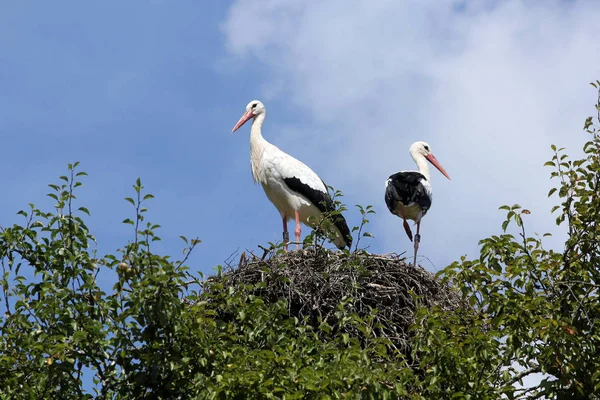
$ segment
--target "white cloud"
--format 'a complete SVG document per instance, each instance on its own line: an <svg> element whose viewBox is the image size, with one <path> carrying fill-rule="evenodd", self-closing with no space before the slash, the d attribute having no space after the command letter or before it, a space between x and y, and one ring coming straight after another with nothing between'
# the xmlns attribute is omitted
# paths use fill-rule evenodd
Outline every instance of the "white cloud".
<svg viewBox="0 0 600 400"><path fill-rule="evenodd" d="M503 216L496 209L501 204L518 202L531 210L530 231L557 232L548 213L553 201L547 199L549 169L541 167L550 156L550 143L569 147L571 155L577 155L586 136L581 130L584 117L593 113L594 94L587 83L600 77L600 50L597 45L597 22L600 12L595 1L510 1L469 4L453 1L331 0L326 2L287 0L236 0L223 27L232 56L260 61L265 73L254 77L264 85L264 95L305 117L301 128L269 114L265 136L321 173L331 185L344 191L348 204L373 204L379 212L371 228L384 252L410 250L399 220L388 213L383 200L383 182L392 172L415 167L406 150L414 140L428 140L454 181L448 182L439 174L433 174L434 204L423 223L421 254L428 256L438 270L461 255L477 256L477 240L497 231ZM287 126L275 133L275 125ZM309 139L292 148L293 142Z"/></svg>

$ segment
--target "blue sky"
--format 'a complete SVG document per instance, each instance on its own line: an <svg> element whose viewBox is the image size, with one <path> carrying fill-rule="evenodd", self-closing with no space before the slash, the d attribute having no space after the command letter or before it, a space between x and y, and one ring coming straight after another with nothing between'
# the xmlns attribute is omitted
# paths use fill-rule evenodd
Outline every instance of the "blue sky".
<svg viewBox="0 0 600 400"><path fill-rule="evenodd" d="M251 99L261 99L269 110L263 133L266 138L311 166L327 183L343 191L350 210L345 216L353 226L361 220L353 204L372 204L378 212L371 225L371 252L400 252L412 249L397 218L389 215L383 200L385 178L396 171L415 168L407 149L412 142L426 139L453 179L450 183L433 170L434 204L423 223L421 253L423 266L436 271L465 254L476 257L478 240L498 231L504 214L495 210L503 203L520 203L532 210L530 231L557 233L551 245L560 247L562 233L553 226L546 194L551 185L543 163L550 158L549 144L566 145L575 155L586 138L581 129L584 118L593 112L594 93L587 83L600 77L596 24L600 10L593 1L502 2L410 1L404 2L355 0L307 1L239 0L230 2L165 1L84 3L71 1L36 4L35 8L21 2L7 2L0 17L0 132L4 138L1 165L4 194L0 200L0 220L4 226L19 221L15 213L29 202L48 208L47 186L66 171L66 163L78 160L89 174L77 200L92 211L89 226L98 239L100 254L112 252L132 238L130 228L119 223L133 211L122 198L131 195L131 185L138 176L156 199L150 203L149 219L162 225L159 252L178 256L182 248L178 235L197 236L203 241L190 261L191 269L207 272L237 250L251 249L282 237L279 215L259 187L253 185L249 165L248 126L231 135L231 129Z"/></svg>
<svg viewBox="0 0 600 400"><path fill-rule="evenodd" d="M312 167L327 183L343 191L350 209L345 215L351 226L361 219L353 204L373 205L378 213L372 220L370 250L377 253L400 252L412 249L397 218L389 215L383 200L385 178L396 171L415 168L407 149L413 141L426 140L453 179L450 183L433 170L434 203L422 226L421 264L437 271L463 255L478 256L477 240L498 232L504 215L496 209L504 203L520 203L533 212L526 220L530 232L554 232L548 246L560 248L565 233L554 226L548 209L555 203L545 197L552 184L543 163L551 157L549 144L565 146L576 156L587 138L581 129L585 117L592 114L595 95L587 82L600 78L600 52L597 29L600 12L597 1L436 1L304 0L161 1L95 2L72 1L28 3L4 1L0 18L0 131L2 137L0 223L6 226L21 220L15 213L31 202L46 209L52 206L46 185L65 173L67 162L81 161L81 168L89 173L77 201L92 212L89 226L98 239L100 255L113 252L132 238L130 227L120 223L133 212L123 198L132 194L131 186L138 176L155 199L150 204L149 220L162 225L157 251L177 257L183 247L178 235L197 236L203 241L189 261L191 269L208 273L232 253L282 238L280 218L259 187L253 185L249 165L248 126L231 135L231 129L251 99L262 99L268 110L264 137ZM100 278L111 281L108 272Z"/></svg>
<svg viewBox="0 0 600 400"><path fill-rule="evenodd" d="M259 235L253 235L252 228L261 225L251 208L243 212L242 207L266 208L244 171L236 177L231 167L241 160L247 161L247 137L232 137L230 131L249 98L257 95L241 71L234 72L226 66L226 54L219 25L226 15L227 3L206 2L200 8L196 2L110 2L96 5L72 1L37 5L34 9L21 3L5 5L0 20L0 60L4 73L0 75L0 119L5 152L0 161L4 177L4 192L0 212L3 225L19 220L15 213L30 202L46 206L51 205L46 185L64 173L68 162L81 161L81 168L89 173L78 200L92 212L89 226L97 236L101 253L114 251L132 237L130 229L120 223L132 210L122 198L131 194L131 187L138 175L156 199L149 204L149 218L163 226L161 252L180 255L179 235L198 236L204 241L194 260L194 268L209 271L237 248L262 242ZM230 189L241 183L237 195Z"/></svg>

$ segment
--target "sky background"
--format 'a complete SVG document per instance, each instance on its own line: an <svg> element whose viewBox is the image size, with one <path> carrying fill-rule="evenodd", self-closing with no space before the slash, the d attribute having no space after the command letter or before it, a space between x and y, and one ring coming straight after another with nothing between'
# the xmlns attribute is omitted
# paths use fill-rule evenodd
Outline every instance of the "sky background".
<svg viewBox="0 0 600 400"><path fill-rule="evenodd" d="M543 163L551 157L550 143L565 147L576 157L587 137L582 128L585 117L592 114L595 94L588 83L600 77L600 52L597 26L600 10L596 1L440 1L305 0L155 1L84 3L73 1L38 3L34 8L22 2L4 2L0 19L0 128L4 151L0 161L4 194L0 199L0 220L3 226L21 221L16 212L31 202L43 208L53 207L47 184L57 181L69 162L81 161L81 169L90 174L78 196L78 205L88 207L92 214L88 221L101 254L113 252L132 238L131 228L120 221L132 215L132 207L122 199L132 194L131 186L138 176L156 199L149 203L149 220L162 225L159 252L178 256L183 248L178 235L197 236L203 241L189 262L192 269L209 273L232 253L281 239L281 220L259 186L253 185L249 163L249 126L245 126L233 135L229 132L250 100L261 99L269 110L263 133L269 141L308 164L330 185L343 191L349 210L345 215L351 227L361 221L354 204L373 205L378 213L368 228L376 238L365 242L376 253L400 252L412 249L398 218L389 214L383 200L385 179L399 170L415 168L407 148L416 140L426 140L451 176L452 182L432 170L433 205L422 225L421 264L436 272L463 255L478 256L478 240L499 231L504 214L496 209L504 203L519 203L533 211L526 221L529 231L555 233L547 245L560 248L564 233L554 226L546 193L552 184Z"/></svg>
<svg viewBox="0 0 600 400"><path fill-rule="evenodd" d="M588 83L600 78L600 52L598 30L600 8L597 1L571 1L331 0L141 1L88 3L73 0L35 3L3 1L0 16L0 134L3 139L1 163L3 195L0 199L0 224L6 226L23 220L15 214L31 202L44 209L52 208L48 185L65 173L67 163L81 160L81 169L89 173L78 195L78 204L92 211L87 224L98 240L99 254L112 253L132 239L131 227L120 223L134 211L123 198L133 194L131 187L137 177L156 198L149 203L149 220L162 225L157 251L179 258L183 245L178 235L197 236L203 241L189 261L191 269L209 273L233 253L281 239L281 220L259 186L253 186L249 161L249 125L230 133L249 100L261 99L269 111L263 130L265 138L313 168L327 183L344 192L349 209L345 216L352 227L361 221L354 204L373 205L378 213L368 228L376 238L365 242L376 254L412 250L399 219L388 212L384 202L384 182L393 172L415 168L407 148L418 139L427 141L453 181L432 170L433 206L422 222L421 262L428 270L437 271L463 256L478 257L478 240L499 232L504 213L497 210L500 205L519 203L533 212L525 219L529 232L553 232L547 246L560 248L565 235L548 211L555 202L545 197L552 184L543 163L551 158L550 144L567 147L571 156L578 156L587 137L582 128L585 117L594 114L595 93ZM112 281L112 271L99 275L106 282Z"/></svg>

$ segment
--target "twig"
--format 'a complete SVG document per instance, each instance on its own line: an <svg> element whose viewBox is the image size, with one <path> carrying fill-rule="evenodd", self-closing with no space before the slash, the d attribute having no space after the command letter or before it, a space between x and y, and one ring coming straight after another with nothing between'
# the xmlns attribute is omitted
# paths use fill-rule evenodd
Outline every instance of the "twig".
<svg viewBox="0 0 600 400"><path fill-rule="evenodd" d="M519 373L506 383L506 385L512 385L517 382L521 380L523 378L533 373L537 373L541 372L540 366L536 366L525 370Z"/></svg>
<svg viewBox="0 0 600 400"><path fill-rule="evenodd" d="M372 288L388 290L393 290L393 288L389 287L388 287L374 283L367 283L366 286L368 287L372 287Z"/></svg>
<svg viewBox="0 0 600 400"><path fill-rule="evenodd" d="M261 260L264 260L268 254L273 250L271 249L266 248L261 245L257 246L262 249L264 252L262 258L261 256ZM241 259L240 261L240 267L241 265Z"/></svg>
<svg viewBox="0 0 600 400"><path fill-rule="evenodd" d="M3 283L3 294L5 302L6 311L9 316L12 314L10 310L9 299L8 301L9 296L8 291L8 285L5 287ZM2 263L1 261L3 273L3 279L7 279L9 275L7 274L5 265L4 258L2 258Z"/></svg>
<svg viewBox="0 0 600 400"><path fill-rule="evenodd" d="M529 393L541 389L537 386L533 386L535 387L524 388L516 389L515 392L520 392L520 393L516 395L519 398ZM527 396L526 398L528 398Z"/></svg>
<svg viewBox="0 0 600 400"><path fill-rule="evenodd" d="M189 246L184 258L178 263L177 268L180 268L187 260L194 249L197 245L199 243L200 243L198 238L191 240L191 245Z"/></svg>
<svg viewBox="0 0 600 400"><path fill-rule="evenodd" d="M598 89L598 93L597 108L597 113L598 111L597 117L600 124L600 86Z"/></svg>

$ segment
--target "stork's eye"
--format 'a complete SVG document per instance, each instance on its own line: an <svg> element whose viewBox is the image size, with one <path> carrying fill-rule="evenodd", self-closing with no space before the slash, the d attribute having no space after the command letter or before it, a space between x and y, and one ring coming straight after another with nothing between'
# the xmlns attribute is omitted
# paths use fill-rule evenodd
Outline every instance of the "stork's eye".
<svg viewBox="0 0 600 400"><path fill-rule="evenodd" d="M257 103L256 103L252 105L252 109L255 109L257 107Z"/></svg>
<svg viewBox="0 0 600 400"><path fill-rule="evenodd" d="M429 148L429 146L425 145L424 148L426 151L430 151Z"/></svg>

